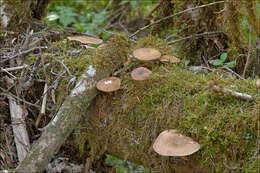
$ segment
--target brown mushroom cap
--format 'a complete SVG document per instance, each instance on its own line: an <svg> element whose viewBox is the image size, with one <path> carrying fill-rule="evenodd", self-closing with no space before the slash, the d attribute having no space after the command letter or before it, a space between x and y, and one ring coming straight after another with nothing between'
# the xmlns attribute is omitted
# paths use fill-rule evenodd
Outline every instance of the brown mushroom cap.
<svg viewBox="0 0 260 173"><path fill-rule="evenodd" d="M165 62L176 63L180 62L180 59L177 58L173 56L167 55L163 55L160 59L161 62Z"/></svg>
<svg viewBox="0 0 260 173"><path fill-rule="evenodd" d="M140 81L147 80L150 76L152 73L150 70L144 67L140 67L135 69L131 72L131 77L135 80Z"/></svg>
<svg viewBox="0 0 260 173"><path fill-rule="evenodd" d="M133 53L134 57L140 60L145 61L155 60L160 58L161 57L161 53L157 50L152 48L139 48L141 49L136 49Z"/></svg>
<svg viewBox="0 0 260 173"><path fill-rule="evenodd" d="M153 145L153 149L159 154L165 156L185 156L190 155L199 150L200 146L197 142L193 141L190 137L187 137L181 134L177 133L176 134L176 130L165 130L158 136Z"/></svg>
<svg viewBox="0 0 260 173"><path fill-rule="evenodd" d="M74 36L66 37L70 40L73 40L78 41L84 44L100 44L104 41L102 40L101 39L87 36L82 35L84 36Z"/></svg>
<svg viewBox="0 0 260 173"><path fill-rule="evenodd" d="M96 86L98 90L105 92L112 92L118 90L120 87L120 83L121 85L120 79L116 77L107 77L109 78L105 78L99 81Z"/></svg>

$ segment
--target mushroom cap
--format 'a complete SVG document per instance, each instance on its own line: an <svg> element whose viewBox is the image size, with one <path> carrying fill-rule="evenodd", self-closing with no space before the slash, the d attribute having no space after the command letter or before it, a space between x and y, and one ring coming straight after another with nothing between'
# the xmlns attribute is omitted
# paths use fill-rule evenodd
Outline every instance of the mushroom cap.
<svg viewBox="0 0 260 173"><path fill-rule="evenodd" d="M160 59L161 62L165 62L176 63L180 62L180 59L177 58L173 56L167 55L163 55Z"/></svg>
<svg viewBox="0 0 260 173"><path fill-rule="evenodd" d="M144 67L140 67L135 69L131 72L131 77L135 80L140 81L147 80L150 76L152 73L150 70Z"/></svg>
<svg viewBox="0 0 260 173"><path fill-rule="evenodd" d="M96 86L98 90L105 92L112 92L118 90L120 87L120 83L121 85L120 79L116 77L107 77L109 78L105 78L99 81Z"/></svg>
<svg viewBox="0 0 260 173"><path fill-rule="evenodd" d="M181 134L177 133L176 134L176 130L165 130L158 136L153 145L153 149L159 154L165 156L185 156L190 155L199 150L200 146L197 142L193 141L190 137L187 137Z"/></svg>
<svg viewBox="0 0 260 173"><path fill-rule="evenodd" d="M161 57L161 53L157 50L152 48L139 48L141 49L136 49L133 53L134 57L140 60L145 61L155 60L160 58Z"/></svg>
<svg viewBox="0 0 260 173"><path fill-rule="evenodd" d="M104 41L98 38L91 37L82 35L83 36L74 36L66 37L70 40L73 40L78 41L84 44L100 44Z"/></svg>

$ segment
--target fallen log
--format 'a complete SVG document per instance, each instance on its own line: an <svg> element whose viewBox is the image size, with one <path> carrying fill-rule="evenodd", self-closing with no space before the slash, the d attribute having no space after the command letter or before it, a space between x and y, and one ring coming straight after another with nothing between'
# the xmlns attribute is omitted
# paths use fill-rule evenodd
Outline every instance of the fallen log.
<svg viewBox="0 0 260 173"><path fill-rule="evenodd" d="M251 80L238 80L233 77L223 77L217 72L209 73L208 75L200 74L194 74L194 72L184 69L182 65L169 66L159 65L160 66L150 68L152 75L150 79L145 82L144 86L138 85L135 81L131 80L131 74L129 73L121 77L122 81L121 90L117 91L113 95L105 94L99 94L89 108L82 111L85 115L75 133L77 146L75 144L83 158L89 157L88 149L91 149L91 154L92 158L97 158L102 155L108 153L121 159L133 162L139 164L156 172L194 173L201 172L238 172L242 170L241 172L257 172L259 163L259 145L258 128L260 119L260 99L257 95L257 88L255 82ZM195 153L189 156L181 157L169 157L161 156L154 151L152 147L155 140L163 130L175 129L180 133L191 138L200 144L201 148ZM254 100L250 99L242 99L226 92L215 92L216 84L219 89L248 96L253 96Z"/></svg>
<svg viewBox="0 0 260 173"><path fill-rule="evenodd" d="M126 60L132 48L123 44L121 38L117 38L117 45L104 49L107 59L97 57L99 68L95 65L91 66L81 79L85 82L79 82L69 98L63 105L56 117L46 128L41 137L33 146L31 151L15 172L28 171L40 172L44 170L47 164L71 132L77 127L75 135L75 145L84 161L89 155L90 148L91 160L106 153L116 156L122 159L138 163L154 171L179 173L186 172L256 172L259 161L258 129L260 102L259 97L255 97L258 92L253 80L238 80L232 77L222 77L220 70L207 75L199 74L186 70L184 64L174 65L162 63L146 64L152 72L152 77L141 86L131 79L130 71L139 66L140 62L132 62L126 70L122 70L119 74L122 81L121 89L113 94L100 94L95 97L97 92L93 84L106 74L107 76L120 66L121 62ZM158 134L167 129L175 129L180 133L193 139L201 145L200 150L192 155L184 157L163 157L153 151L152 146ZM226 88L235 92L244 93L253 96L255 100L245 101L220 92L214 93L211 83L217 84L222 88ZM166 54L170 52L166 45L152 38L147 38L134 47L148 47L157 48ZM93 69L98 69L95 76L89 77ZM125 46L127 49L122 55L121 51Z"/></svg>
<svg viewBox="0 0 260 173"><path fill-rule="evenodd" d="M84 108L88 106L98 93L96 89L96 83L105 76L109 76L114 71L121 66L126 60L127 54L126 56L127 51L122 50L120 54L116 54L109 50L101 53L96 52L96 59L92 59L93 65L89 65L89 66L85 72L81 77L72 91L69 97L65 101L60 108L54 119L45 127L43 132L40 138L33 144L31 149L22 162L18 166L15 170L17 173L26 171L27 172L43 172L48 164L51 160L55 153L59 152L59 149L66 139L79 123L81 117L80 114L82 104L84 103ZM112 49L119 44L123 43L127 46L128 42L126 39L113 38L110 42L106 43L110 46L110 49ZM117 44L116 40L121 40Z"/></svg>

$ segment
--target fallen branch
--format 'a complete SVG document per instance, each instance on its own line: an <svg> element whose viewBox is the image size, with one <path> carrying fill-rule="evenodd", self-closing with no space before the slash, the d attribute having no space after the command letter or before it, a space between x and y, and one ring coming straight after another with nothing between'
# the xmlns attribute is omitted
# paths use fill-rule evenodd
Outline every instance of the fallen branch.
<svg viewBox="0 0 260 173"><path fill-rule="evenodd" d="M59 151L59 149L66 139L70 134L77 126L80 120L80 116L75 112L77 110L72 109L72 105L79 105L82 100L78 98L84 96L85 105L86 103L88 106L97 94L96 85L97 81L100 77L96 75L96 70L91 66L89 66L89 69L85 72L77 83L75 87L72 91L70 95L65 101L61 107L53 120L45 127L44 131L41 136L36 143L32 146L32 148L22 163L16 168L15 172L21 172L25 170L28 172L43 172L55 153ZM111 71L104 75L109 75L113 69L110 67Z"/></svg>
<svg viewBox="0 0 260 173"><path fill-rule="evenodd" d="M251 101L254 100L254 97L250 95L247 94L234 91L231 90L223 87L221 87L217 85L214 85L212 86L213 90L214 91L218 93L222 93L223 95L227 95L240 99L247 100Z"/></svg>

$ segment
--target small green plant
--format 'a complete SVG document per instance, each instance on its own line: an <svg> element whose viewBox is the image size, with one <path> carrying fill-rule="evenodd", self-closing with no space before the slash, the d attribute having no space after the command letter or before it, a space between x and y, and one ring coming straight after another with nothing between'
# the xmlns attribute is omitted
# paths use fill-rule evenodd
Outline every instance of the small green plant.
<svg viewBox="0 0 260 173"><path fill-rule="evenodd" d="M210 60L209 63L217 67L222 66L228 67L232 68L235 67L236 63L236 61L233 61L225 63L226 60L228 56L227 53L222 53L220 59Z"/></svg>
<svg viewBox="0 0 260 173"><path fill-rule="evenodd" d="M105 155L107 156L106 161L106 163L110 165L115 167L117 172L124 173L139 173L141 172L146 173L150 172L148 170L143 168L143 166L137 165L133 163L127 161L125 162L115 157L110 155Z"/></svg>

